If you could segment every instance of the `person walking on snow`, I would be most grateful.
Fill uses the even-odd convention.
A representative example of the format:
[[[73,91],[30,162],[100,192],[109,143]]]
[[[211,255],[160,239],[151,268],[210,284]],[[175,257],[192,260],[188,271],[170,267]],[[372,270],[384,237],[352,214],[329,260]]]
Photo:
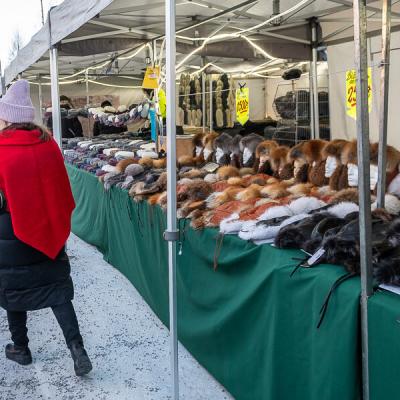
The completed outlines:
[[[32,364],[32,360],[27,333],[27,311],[35,310],[51,307],[54,314],[62,330],[73,360],[76,375],[81,376],[91,372],[92,366],[83,344],[76,315],[71,301],[74,295],[73,283],[70,274],[70,263],[65,251],[65,244],[70,233],[72,213],[75,205],[62,155],[56,143],[48,132],[34,124],[34,110],[29,93],[29,83],[25,80],[19,80],[11,86],[7,93],[0,100],[0,304],[7,312],[9,327],[13,344],[6,345],[5,352],[7,358],[22,365]]]

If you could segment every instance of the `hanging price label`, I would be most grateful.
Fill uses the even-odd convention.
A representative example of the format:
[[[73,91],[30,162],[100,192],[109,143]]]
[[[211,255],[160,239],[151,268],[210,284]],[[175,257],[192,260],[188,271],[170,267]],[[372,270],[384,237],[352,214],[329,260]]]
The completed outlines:
[[[351,118],[356,119],[356,70],[350,70],[346,72],[346,112]],[[368,68],[368,111],[371,112],[372,100],[372,83],[371,68]]]
[[[243,126],[249,119],[249,88],[244,88],[240,89],[236,89],[236,118],[239,123]]]
[[[147,89],[157,89],[159,86],[160,68],[161,67],[158,66],[154,67],[147,67],[144,79],[142,84],[142,88]]]

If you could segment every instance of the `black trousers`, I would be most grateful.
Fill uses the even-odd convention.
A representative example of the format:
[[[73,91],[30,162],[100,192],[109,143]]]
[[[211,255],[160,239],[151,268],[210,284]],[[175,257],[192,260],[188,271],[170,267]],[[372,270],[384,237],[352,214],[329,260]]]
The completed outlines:
[[[52,310],[61,328],[67,344],[69,347],[72,342],[78,342],[82,343],[82,337],[81,337],[78,323],[75,311],[71,301],[64,304],[52,307]],[[27,346],[29,342],[27,334],[27,312],[19,312],[7,311],[8,322],[12,340],[15,345],[23,347]]]

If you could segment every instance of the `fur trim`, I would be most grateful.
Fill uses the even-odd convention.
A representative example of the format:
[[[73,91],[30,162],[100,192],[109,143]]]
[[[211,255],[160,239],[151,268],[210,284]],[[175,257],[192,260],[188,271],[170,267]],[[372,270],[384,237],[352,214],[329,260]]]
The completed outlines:
[[[274,218],[278,218],[286,216],[288,216],[288,217],[293,215],[293,213],[289,207],[285,206],[275,206],[268,208],[265,212],[258,217],[257,220],[262,221],[269,220]]]
[[[308,181],[308,177],[310,168],[310,165],[306,163],[307,164],[303,164],[296,173],[295,178],[295,182],[298,183],[305,183]]]
[[[230,166],[223,166],[225,167],[220,167],[217,172],[217,175],[220,180],[226,180],[232,177],[236,177],[240,176],[239,170],[237,168]]]
[[[327,211],[331,214],[339,218],[344,218],[349,214],[360,211],[359,210],[359,206],[356,204],[352,202],[343,201],[338,203],[333,206],[328,208]]]
[[[153,195],[148,198],[148,200],[147,200],[149,205],[154,205],[158,204],[159,200],[162,195],[162,193],[157,193]]]
[[[309,140],[298,144],[291,149],[289,155],[290,159],[294,161],[294,160],[301,159],[305,162],[311,165],[314,161],[317,162],[322,161],[323,157],[322,151],[327,146],[327,141],[315,139],[317,140]]]
[[[287,164],[287,157],[290,150],[290,148],[286,146],[279,146],[277,147],[271,151],[270,156],[270,160],[272,169],[275,173],[279,174],[281,169]]]
[[[307,213],[321,208],[327,204],[320,200],[313,197],[302,197],[300,198],[295,200],[291,202],[288,206],[294,215],[298,214]]]
[[[232,215],[222,220],[220,224],[220,232],[226,234],[230,234],[239,232],[244,222],[239,220],[239,214],[237,213],[233,213]]]
[[[393,215],[396,215],[400,214],[400,200],[395,196],[390,194],[386,194],[385,197],[385,210],[389,213]],[[377,209],[377,202],[375,201],[371,206],[372,211]]]
[[[144,157],[146,158],[142,158],[139,160],[139,164],[143,166],[143,167],[152,168],[153,166],[153,159],[151,158]]]
[[[186,172],[178,174],[183,178],[187,178],[192,179],[199,178],[203,178],[208,174],[203,170],[202,170],[194,168]]]
[[[199,147],[203,147],[203,141],[205,134],[203,133],[198,133],[194,135],[192,139],[192,144],[194,148]]]
[[[394,215],[390,213],[385,209],[380,208],[376,208],[376,209],[372,211],[371,216],[372,214],[372,218],[376,218],[381,220],[384,222],[389,222],[393,221],[394,217]]]
[[[322,152],[323,156],[323,159],[325,159],[329,156],[335,157],[340,163],[344,147],[349,143],[347,140],[339,139],[337,139],[327,143]]]

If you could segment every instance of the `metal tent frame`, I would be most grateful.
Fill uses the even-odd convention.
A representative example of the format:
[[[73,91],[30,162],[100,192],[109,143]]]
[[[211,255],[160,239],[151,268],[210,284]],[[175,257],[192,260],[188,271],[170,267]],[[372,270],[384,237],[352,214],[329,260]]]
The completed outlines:
[[[20,50],[15,60],[6,69],[3,77],[0,69],[1,93],[20,73],[29,78],[39,77],[39,86],[43,79],[51,78],[52,99],[54,112],[53,122],[56,139],[61,144],[61,119],[59,111],[59,84],[61,79],[73,78],[80,69],[102,64],[109,65],[120,56],[126,56],[126,61],[120,71],[132,76],[136,76],[138,66],[144,66],[143,58],[136,64],[130,57],[133,50],[148,42],[157,43],[162,48],[166,44],[166,68],[165,75],[167,90],[168,201],[168,226],[164,237],[168,241],[169,255],[170,323],[171,343],[171,365],[173,380],[173,399],[179,399],[176,273],[176,243],[178,236],[176,217],[175,89],[176,61],[180,63],[194,51],[189,63],[182,62],[186,71],[204,67],[205,56],[209,62],[222,59],[221,64],[226,67],[243,62],[236,54],[239,48],[243,54],[250,55],[253,65],[258,65],[270,55],[269,60],[289,53],[311,62],[310,82],[313,89],[317,93],[316,66],[319,46],[322,42],[327,46],[353,40],[352,28],[354,30],[355,56],[357,79],[357,122],[360,211],[361,315],[363,382],[363,399],[369,400],[368,339],[368,299],[372,294],[371,237],[371,220],[369,178],[369,150],[367,37],[382,32],[382,54],[378,181],[378,206],[384,206],[387,133],[388,89],[390,54],[390,32],[400,30],[400,10],[391,10],[396,2],[382,0],[382,7],[376,6],[377,1],[359,0],[321,0],[304,2],[304,6],[277,19],[274,24],[262,25],[275,10],[288,10],[296,2],[289,0],[269,2],[265,0],[251,1],[236,1],[233,7],[228,7],[215,0],[167,0],[163,1],[151,0],[133,6],[129,0],[67,0],[51,11],[45,24],[26,47]],[[229,34],[250,29],[256,24],[262,24],[256,31],[247,32],[249,41],[257,44],[258,48],[239,40],[232,40],[227,47],[224,37],[216,38],[199,51],[199,42],[195,34],[207,35],[216,30]],[[314,137],[318,137],[318,97],[314,95],[312,100],[314,121],[313,127]],[[107,48],[107,42],[112,37],[115,45],[111,50]],[[323,35],[319,37],[315,17],[322,28]],[[189,25],[185,15],[191,16]],[[190,12],[195,7],[196,15]],[[284,51],[279,50],[282,46],[286,46]]]

